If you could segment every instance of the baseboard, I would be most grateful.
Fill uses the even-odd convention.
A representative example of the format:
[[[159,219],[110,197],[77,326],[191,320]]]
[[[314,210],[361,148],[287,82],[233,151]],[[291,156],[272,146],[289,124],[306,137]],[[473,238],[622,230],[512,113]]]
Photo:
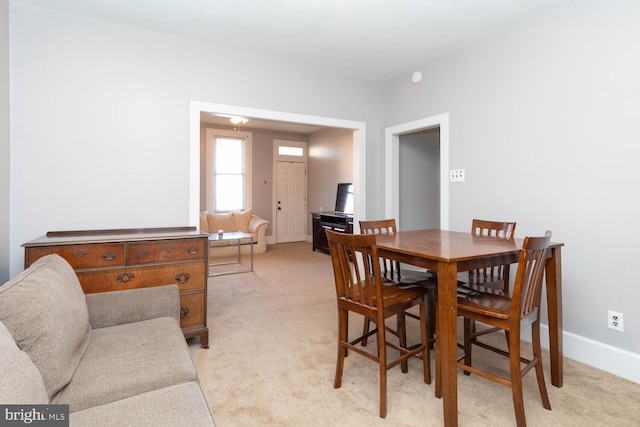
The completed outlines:
[[[565,331],[563,334],[563,352],[564,356],[640,384],[640,370],[637,369],[640,365],[640,354],[634,353],[605,344],[574,334]],[[541,339],[543,347],[548,348],[549,336],[548,326],[543,324],[541,327]],[[530,330],[526,329],[527,335],[522,337],[525,340],[530,342]]]
[[[266,241],[267,245],[274,245],[278,242],[276,242],[276,237],[274,236],[266,236]],[[305,241],[310,242],[312,242],[313,241],[312,236],[306,236]]]

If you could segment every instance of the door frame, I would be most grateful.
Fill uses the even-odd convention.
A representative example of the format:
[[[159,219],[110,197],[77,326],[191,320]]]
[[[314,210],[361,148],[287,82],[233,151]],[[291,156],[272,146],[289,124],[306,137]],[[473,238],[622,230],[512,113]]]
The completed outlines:
[[[260,109],[201,101],[190,100],[189,169],[189,200],[188,219],[190,225],[198,227],[200,207],[200,159],[201,153],[200,116],[202,112],[226,114],[253,118],[312,125],[334,128],[348,129],[353,132],[353,183],[357,193],[354,198],[354,224],[365,217],[366,207],[366,122],[339,119]],[[266,239],[268,244],[274,244],[275,236],[270,236]]]
[[[399,176],[400,165],[399,152],[400,136],[407,134],[438,127],[440,128],[440,229],[449,230],[450,211],[449,206],[449,182],[448,178],[449,170],[449,112],[429,117],[385,128],[385,169],[384,187],[385,195],[385,217],[399,219],[400,208],[399,203],[399,195],[400,191]]]

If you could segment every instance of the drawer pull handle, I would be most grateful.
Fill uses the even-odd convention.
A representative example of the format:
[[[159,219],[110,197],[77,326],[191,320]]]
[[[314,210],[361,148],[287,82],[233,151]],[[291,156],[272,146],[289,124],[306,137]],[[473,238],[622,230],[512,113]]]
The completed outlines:
[[[104,253],[103,252],[102,256],[105,261],[113,261],[116,257],[117,256],[116,252],[110,251],[108,251]]]
[[[199,251],[199,247],[195,246],[191,247],[186,248],[186,251],[190,254],[194,255],[198,253]]]
[[[176,249],[174,245],[166,245],[164,246],[163,247],[163,251],[167,253],[169,253]]]
[[[79,249],[75,250],[74,249],[71,253],[71,256],[76,259],[81,259],[87,256],[88,253],[85,250]]]
[[[190,275],[187,273],[180,273],[175,276],[175,280],[180,284],[184,284],[185,283],[190,279]]]
[[[150,254],[151,253],[147,250],[139,250],[136,252],[136,256],[139,258],[143,258],[141,259],[148,257]]]
[[[180,317],[181,319],[186,317],[190,311],[189,308],[182,308],[181,306],[180,311]]]
[[[129,282],[134,278],[134,274],[132,273],[122,273],[117,276],[117,280],[122,283],[125,284]]]

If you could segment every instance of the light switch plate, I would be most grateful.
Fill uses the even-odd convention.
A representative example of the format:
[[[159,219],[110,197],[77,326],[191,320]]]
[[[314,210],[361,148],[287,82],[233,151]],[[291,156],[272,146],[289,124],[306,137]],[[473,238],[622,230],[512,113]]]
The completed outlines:
[[[465,170],[463,169],[458,169],[456,170],[450,170],[450,182],[464,182],[465,180]]]

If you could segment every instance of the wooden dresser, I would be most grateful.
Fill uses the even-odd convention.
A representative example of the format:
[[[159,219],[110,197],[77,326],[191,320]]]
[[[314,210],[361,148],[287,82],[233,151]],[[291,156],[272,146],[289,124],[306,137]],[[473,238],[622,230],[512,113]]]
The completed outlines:
[[[55,252],[68,261],[75,270],[85,293],[92,293],[148,287],[170,284],[178,284],[180,291],[180,322],[185,338],[199,336],[201,347],[208,348],[208,329],[206,323],[207,284],[208,272],[208,234],[199,231],[194,227],[177,227],[171,228],[100,230],[48,232],[46,235],[22,245],[25,249],[25,269],[41,257]]]

